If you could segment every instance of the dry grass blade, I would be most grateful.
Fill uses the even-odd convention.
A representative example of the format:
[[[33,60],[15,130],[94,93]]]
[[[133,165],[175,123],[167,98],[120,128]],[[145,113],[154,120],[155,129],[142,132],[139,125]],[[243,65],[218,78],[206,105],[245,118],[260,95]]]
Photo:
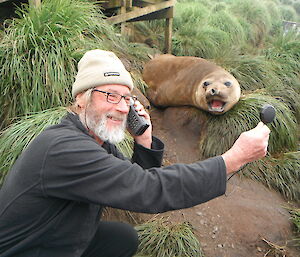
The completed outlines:
[[[270,254],[272,254],[272,256],[281,257],[286,257],[287,252],[286,251],[286,246],[280,246],[275,244],[264,238],[261,239],[271,248],[265,253],[264,257],[271,256]]]
[[[291,244],[297,247],[300,247],[300,208],[290,207],[283,207],[288,210],[291,216],[291,219],[294,225],[295,232],[295,236],[291,243],[293,243]]]

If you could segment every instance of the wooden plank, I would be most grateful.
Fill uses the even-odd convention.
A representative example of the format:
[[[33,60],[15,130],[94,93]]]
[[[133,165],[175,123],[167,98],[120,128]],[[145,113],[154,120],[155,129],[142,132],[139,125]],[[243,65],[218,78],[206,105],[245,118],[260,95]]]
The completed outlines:
[[[155,4],[166,1],[168,0],[143,0],[141,1],[146,2],[151,4]]]
[[[145,7],[151,5],[161,2],[163,1],[161,0],[156,1],[152,1],[138,0],[127,0],[127,4],[126,4],[129,8],[133,6],[141,7]],[[122,0],[114,0],[112,1],[106,0],[103,1],[99,3],[104,9],[107,9],[120,8],[122,4]],[[8,0],[4,0],[6,1]]]
[[[8,2],[10,0],[0,0],[0,3]]]
[[[173,7],[175,3],[175,0],[168,0],[170,1],[165,1],[161,3],[149,6],[132,11],[116,16],[111,17],[106,20],[111,24],[116,24],[124,22],[138,17],[141,16],[148,14],[164,9],[171,7]]]
[[[173,9],[175,8],[171,7],[162,10],[142,16],[138,17],[134,19],[128,20],[128,22],[132,22],[141,21],[150,20],[163,19],[172,18],[174,17],[174,13]]]

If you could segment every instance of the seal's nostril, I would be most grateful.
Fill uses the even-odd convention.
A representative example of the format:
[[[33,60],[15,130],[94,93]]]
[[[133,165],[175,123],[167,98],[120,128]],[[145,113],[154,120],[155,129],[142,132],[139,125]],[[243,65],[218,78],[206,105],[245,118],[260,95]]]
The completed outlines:
[[[216,90],[215,89],[211,89],[211,95],[215,95],[216,94]]]

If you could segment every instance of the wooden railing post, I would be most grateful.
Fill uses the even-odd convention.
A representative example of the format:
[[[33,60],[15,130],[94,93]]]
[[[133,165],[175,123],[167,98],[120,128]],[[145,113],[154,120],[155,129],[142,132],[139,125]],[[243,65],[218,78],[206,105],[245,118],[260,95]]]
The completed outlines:
[[[120,10],[120,14],[125,14],[126,12],[126,0],[122,0],[122,2]],[[125,35],[125,22],[122,22],[121,25],[121,35]]]
[[[166,53],[169,53],[169,55],[172,51],[172,32],[173,18],[168,18],[166,19],[165,36],[165,49]]]

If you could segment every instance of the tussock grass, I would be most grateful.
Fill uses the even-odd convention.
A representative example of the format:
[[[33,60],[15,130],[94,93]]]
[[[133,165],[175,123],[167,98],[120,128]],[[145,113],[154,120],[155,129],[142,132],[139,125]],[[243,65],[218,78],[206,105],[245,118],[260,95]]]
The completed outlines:
[[[225,55],[232,51],[233,42],[237,43],[237,39],[240,43],[243,39],[243,32],[242,28],[237,20],[224,10],[215,13],[211,11],[209,7],[202,5],[201,3],[195,2],[189,3],[186,2],[180,3],[176,6],[176,13],[174,19],[173,53],[176,55],[184,55],[197,56],[210,59]],[[224,49],[229,49],[225,51]]]
[[[271,29],[271,17],[263,2],[256,0],[237,0],[232,3],[230,8],[231,12],[236,16],[244,20],[243,24],[250,24],[250,29],[248,35],[248,40],[250,40],[253,46],[261,46],[264,42],[264,40],[268,34]]]
[[[243,174],[264,184],[270,188],[272,188],[279,192],[288,200],[299,202],[300,200],[300,154],[299,150],[294,152],[287,152],[272,156],[269,156],[261,160],[251,163],[243,170]]]
[[[138,253],[138,256],[145,256],[168,257],[180,256],[183,257],[199,257],[204,256],[199,243],[193,232],[193,229],[190,223],[186,222],[174,224],[163,218],[159,219],[153,220],[141,225],[137,226],[136,229],[138,233],[140,242]]]
[[[295,2],[294,1],[293,6],[298,16],[300,16],[300,2]],[[299,22],[299,19],[298,20]]]
[[[287,81],[289,77],[291,81],[296,79],[297,77],[299,81],[300,67],[300,36],[292,32],[285,34],[279,34],[272,42],[268,48],[263,52],[267,60],[272,62],[272,65],[275,69],[277,74],[276,75],[281,78],[284,77],[283,81]],[[289,83],[289,86],[294,88],[300,94],[300,86],[294,86],[293,83]]]
[[[190,24],[188,24],[180,29],[180,33],[176,33],[173,38],[173,53],[178,56],[196,56],[208,59],[213,59],[222,56],[227,56],[233,50],[230,43],[231,39],[224,31],[209,26],[205,26],[201,31],[196,27],[190,27]]]
[[[0,95],[0,101],[5,104],[0,116],[3,126],[9,124],[11,119],[17,116],[32,112],[38,111],[56,106],[66,106],[71,98],[70,91],[70,85],[72,84],[76,71],[76,60],[80,55],[80,41],[82,43],[83,33],[87,27],[91,28],[90,36],[92,37],[92,31],[97,27],[95,17],[100,15],[95,11],[93,4],[82,1],[60,0],[45,0],[40,8],[30,8],[25,5],[23,9],[18,10],[20,19],[13,19],[5,31],[5,36],[1,42],[0,49],[0,64],[2,68],[0,72],[1,79],[0,90],[5,93]]]
[[[282,5],[281,7],[280,5],[280,10],[281,16],[282,16],[284,20],[289,21],[294,21],[298,20],[297,17],[297,13],[296,11],[292,6],[288,5]]]
[[[0,183],[1,185],[5,176],[20,154],[28,145],[31,141],[47,127],[54,124],[57,124],[62,117],[66,114],[66,108],[55,108],[49,110],[43,111],[39,113],[33,113],[28,115],[24,117],[20,120],[10,126],[0,133],[0,152],[2,153],[0,156],[1,169],[0,174]]]
[[[31,112],[35,112],[58,106],[67,106],[71,100],[70,90],[76,74],[78,61],[87,50],[98,48],[105,50],[112,50],[120,56],[127,56],[131,54],[133,60],[139,58],[146,57],[145,49],[136,44],[130,44],[124,39],[117,36],[114,28],[106,23],[103,15],[93,2],[76,0],[45,0],[40,8],[31,8],[25,4],[18,12],[20,18],[7,22],[7,26],[0,44],[0,74],[1,78],[0,85],[1,92],[0,101],[2,105],[0,113],[0,129],[10,124],[15,117]]]
[[[271,21],[271,29],[270,34],[273,35],[277,35],[282,29],[282,19],[283,19],[280,11],[279,4],[274,1],[265,1],[265,5],[270,15]]]
[[[259,89],[266,88],[268,84],[273,78],[270,74],[270,69],[268,66],[268,64],[263,56],[243,55],[230,55],[223,58],[219,57],[215,59],[216,63],[227,70],[238,80],[242,90],[251,91]]]
[[[213,6],[212,11],[212,12],[216,12],[225,10],[227,9],[227,5],[223,2],[218,2],[220,3],[217,3]]]
[[[232,16],[230,12],[223,10],[222,10],[214,13],[214,12],[209,16],[208,25],[216,29],[219,29],[225,32],[226,32],[226,34],[230,36],[230,44],[242,44],[244,43],[246,38],[244,32],[244,30],[242,26],[236,17]]]
[[[200,26],[206,25],[205,24],[210,13],[210,9],[206,6],[200,2],[187,1],[183,3],[179,1],[176,5],[174,21],[173,26],[174,24],[174,31],[178,31],[181,30],[181,27],[188,23],[192,23],[196,24]]]

